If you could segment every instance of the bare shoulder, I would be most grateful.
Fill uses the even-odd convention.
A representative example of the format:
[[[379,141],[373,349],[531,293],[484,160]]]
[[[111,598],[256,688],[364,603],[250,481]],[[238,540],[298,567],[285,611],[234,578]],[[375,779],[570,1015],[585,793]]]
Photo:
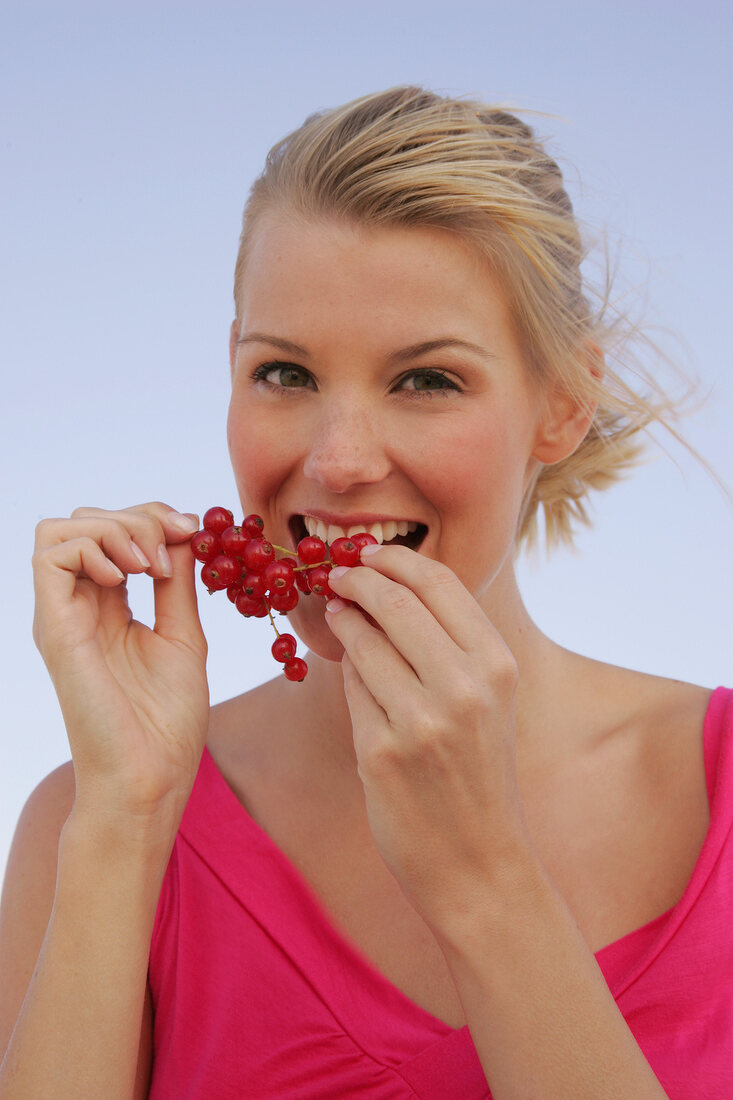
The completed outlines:
[[[701,758],[703,749],[703,729],[713,689],[683,681],[637,673],[630,673],[628,682],[629,718],[632,725],[636,726],[644,741],[657,750],[666,746],[670,750],[689,751]]]
[[[18,821],[8,859],[0,908],[0,1049],[5,1049],[16,1020],[42,944],[54,901],[59,837],[73,805],[75,794],[74,767],[70,761],[56,769],[40,782],[28,798]]]

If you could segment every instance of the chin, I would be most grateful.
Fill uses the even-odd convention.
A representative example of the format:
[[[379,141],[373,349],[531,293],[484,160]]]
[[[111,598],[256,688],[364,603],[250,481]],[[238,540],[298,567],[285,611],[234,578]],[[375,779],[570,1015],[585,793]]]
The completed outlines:
[[[301,598],[308,601],[315,600],[320,601],[309,615],[300,606],[288,615],[287,620],[290,627],[302,643],[312,654],[329,661],[340,663],[344,652],[343,646],[334,636],[325,621],[325,600],[319,596],[312,595]],[[278,628],[281,632],[285,629],[278,622]]]

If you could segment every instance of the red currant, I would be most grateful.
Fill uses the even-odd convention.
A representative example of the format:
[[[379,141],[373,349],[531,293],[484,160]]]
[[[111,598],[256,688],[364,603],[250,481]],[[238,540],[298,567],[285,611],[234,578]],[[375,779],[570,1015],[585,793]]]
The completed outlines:
[[[265,596],[268,588],[264,575],[250,572],[246,573],[242,581],[242,588],[246,595],[259,598]]]
[[[246,617],[256,617],[261,618],[267,615],[267,605],[263,597],[252,597],[243,592],[237,596],[236,603],[237,610]]]
[[[321,539],[314,536],[309,536],[304,538],[298,543],[297,550],[298,556],[303,564],[319,564],[327,558],[327,550],[326,545]]]
[[[269,563],[274,560],[274,549],[270,543],[264,538],[256,538],[249,541],[242,555],[244,563],[248,571],[256,573],[263,573]]]
[[[308,570],[297,569],[295,572],[295,583],[300,593],[307,595],[311,594],[307,576]]]
[[[297,605],[299,597],[297,589],[293,586],[282,590],[279,589],[271,591],[268,597],[268,601],[272,609],[282,612],[287,612],[293,610]]]
[[[360,552],[363,547],[367,545],[379,545],[377,539],[371,534],[367,532],[361,532],[352,536],[352,540],[357,546]]]
[[[308,571],[308,576],[311,592],[328,597],[333,595],[328,582],[328,575],[330,571],[330,566],[324,565],[317,565]]]
[[[220,554],[204,564],[201,573],[201,579],[209,590],[223,590],[239,579],[239,569],[236,563],[231,559],[222,554]]]
[[[265,569],[263,576],[268,588],[274,590],[280,590],[292,587],[295,583],[295,577],[293,565],[288,561],[280,559],[270,562]]]
[[[288,680],[298,682],[304,680],[308,670],[306,662],[301,658],[296,657],[285,665],[284,674]]]
[[[331,560],[334,565],[343,566],[355,566],[359,564],[360,549],[354,541],[347,537],[339,537],[333,541],[330,546],[330,552]]]
[[[204,515],[203,520],[203,528],[216,534],[219,534],[234,523],[234,518],[232,513],[227,509],[218,506],[209,509]]]
[[[250,538],[240,526],[232,525],[224,530],[219,537],[219,541],[223,553],[233,558],[237,558],[241,559],[244,549],[250,540]]]
[[[285,663],[291,662],[295,656],[296,650],[296,640],[294,636],[290,634],[284,633],[278,636],[273,643],[271,649],[272,654],[275,659],[280,662]]]
[[[202,562],[206,562],[220,552],[219,538],[215,533],[209,530],[203,529],[195,533],[192,538],[190,545],[195,558]]]
[[[226,590],[228,599],[233,603],[235,603],[238,596],[242,591],[241,582],[238,581],[228,586]]]
[[[243,519],[242,527],[249,536],[253,538],[257,538],[262,536],[264,528],[264,521],[258,514],[250,514]]]

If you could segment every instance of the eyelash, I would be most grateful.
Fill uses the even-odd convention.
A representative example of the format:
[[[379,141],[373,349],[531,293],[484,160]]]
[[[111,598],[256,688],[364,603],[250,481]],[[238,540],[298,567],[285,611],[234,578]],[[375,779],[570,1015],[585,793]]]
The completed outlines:
[[[461,393],[459,386],[443,371],[433,368],[424,368],[411,371],[401,377],[398,382],[403,382],[407,379],[417,377],[425,377],[433,379],[440,379],[446,384],[434,389],[423,390],[409,389],[403,389],[399,391],[413,398],[422,399],[437,396],[446,396],[452,392]],[[303,386],[286,387],[276,383],[267,381],[267,375],[276,370],[288,368],[304,375],[310,375],[307,370],[295,364],[281,361],[270,361],[258,365],[251,374],[252,382],[264,381],[273,392],[284,395],[296,392],[307,387]]]

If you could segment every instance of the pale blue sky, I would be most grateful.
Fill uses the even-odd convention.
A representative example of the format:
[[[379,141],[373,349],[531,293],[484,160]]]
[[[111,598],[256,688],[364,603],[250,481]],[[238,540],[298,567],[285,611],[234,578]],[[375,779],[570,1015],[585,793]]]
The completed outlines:
[[[511,3],[239,3],[211,2],[43,3],[6,1],[0,16],[3,366],[5,503],[3,672],[0,825],[0,868],[20,806],[34,785],[69,754],[55,698],[31,639],[32,599],[29,563],[35,522],[85,503],[114,508],[154,497],[199,513],[212,503],[237,504],[225,443],[231,277],[243,198],[270,145],[313,110],[408,81],[549,113],[535,122],[561,160],[580,217],[608,231],[625,280],[626,300],[656,323],[663,346],[698,372],[711,398],[684,428],[690,440],[728,482],[733,482],[729,426],[733,409],[730,339],[731,54],[733,19],[728,3]],[[592,656],[710,685],[733,682],[733,586],[730,579],[733,509],[703,470],[676,444],[628,482],[596,499],[596,528],[579,539],[579,552],[520,569],[529,609],[549,635]],[[209,642],[212,697],[223,699],[273,674],[267,625],[238,619],[225,600],[203,597],[202,613]],[[142,619],[150,614],[146,581],[131,586]]]

